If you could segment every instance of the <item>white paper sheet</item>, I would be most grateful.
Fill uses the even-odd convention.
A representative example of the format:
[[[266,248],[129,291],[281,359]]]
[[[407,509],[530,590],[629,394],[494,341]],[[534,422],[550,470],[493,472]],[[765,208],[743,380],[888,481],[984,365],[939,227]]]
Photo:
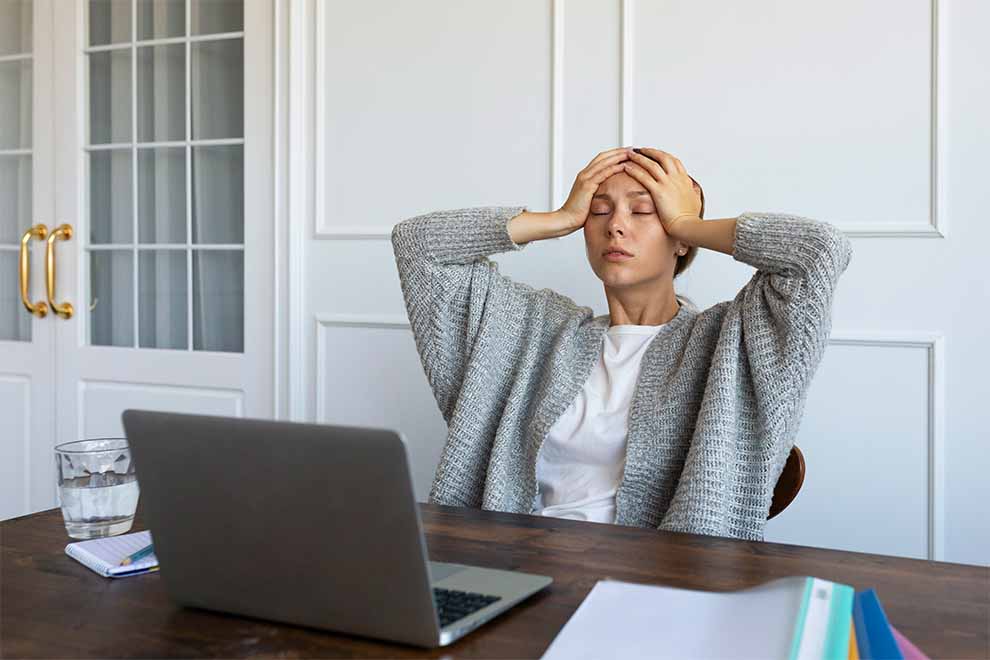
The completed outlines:
[[[613,658],[760,658],[788,658],[794,632],[795,620],[802,601],[805,583],[805,577],[789,577],[774,580],[750,589],[728,592],[708,592],[606,580],[597,583],[554,640],[542,658],[546,660],[565,660]]]

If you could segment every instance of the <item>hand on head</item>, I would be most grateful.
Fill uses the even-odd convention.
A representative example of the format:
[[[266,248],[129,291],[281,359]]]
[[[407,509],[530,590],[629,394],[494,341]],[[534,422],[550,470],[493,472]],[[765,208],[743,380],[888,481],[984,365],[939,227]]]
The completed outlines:
[[[702,205],[693,180],[688,174],[681,161],[669,153],[657,149],[643,148],[634,150],[630,155],[630,162],[622,162],[623,170],[639,182],[650,193],[665,231],[672,236],[676,236],[675,226],[680,221],[700,218]]]
[[[584,225],[590,212],[591,203],[599,185],[609,177],[623,171],[623,167],[633,153],[631,147],[620,147],[601,152],[578,174],[567,199],[557,213],[566,218],[568,226],[574,231],[581,229]]]
[[[693,181],[679,159],[666,152],[649,148],[634,149],[630,147],[620,147],[601,152],[578,174],[568,197],[557,213],[564,217],[572,231],[582,228],[587,220],[593,198],[600,184],[614,174],[624,172],[641,184],[650,194],[654,202],[658,216],[665,230],[673,236],[675,232],[674,227],[681,220],[700,217],[701,203]]]

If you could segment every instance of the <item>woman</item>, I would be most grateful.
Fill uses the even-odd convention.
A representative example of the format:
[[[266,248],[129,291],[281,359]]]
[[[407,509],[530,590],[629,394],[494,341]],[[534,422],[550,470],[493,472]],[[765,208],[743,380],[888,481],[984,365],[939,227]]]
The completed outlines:
[[[832,225],[792,215],[747,212],[733,219],[703,221],[703,193],[677,158],[660,150],[619,148],[600,153],[577,177],[566,203],[554,213],[528,212],[525,207],[486,207],[433,212],[403,221],[391,233],[404,298],[422,364],[449,430],[430,496],[431,502],[761,540],[774,486],[794,442],[812,376],[821,360],[831,327],[831,304],[837,281],[852,256],[849,240]],[[583,228],[588,261],[604,286],[610,314],[599,316],[552,289],[537,289],[500,274],[489,254],[521,250],[532,241],[567,235]],[[700,247],[721,251],[758,269],[736,297],[701,311],[676,297],[672,283]]]

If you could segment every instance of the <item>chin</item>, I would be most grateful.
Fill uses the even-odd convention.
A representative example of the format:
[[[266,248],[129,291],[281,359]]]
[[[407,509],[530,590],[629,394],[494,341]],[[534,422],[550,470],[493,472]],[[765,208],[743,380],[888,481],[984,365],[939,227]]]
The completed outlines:
[[[601,278],[603,283],[608,286],[614,288],[620,288],[633,285],[638,283],[632,275],[633,274],[619,273],[610,273]]]

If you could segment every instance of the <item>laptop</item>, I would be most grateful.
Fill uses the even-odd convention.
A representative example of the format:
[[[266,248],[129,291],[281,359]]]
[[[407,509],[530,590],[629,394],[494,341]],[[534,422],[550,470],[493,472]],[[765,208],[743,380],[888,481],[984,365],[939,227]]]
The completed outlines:
[[[481,567],[429,561],[402,433],[387,429],[309,424],[134,410],[125,410],[122,417],[140,485],[142,504],[168,596],[178,604],[427,647],[447,645],[550,584],[551,577]]]

